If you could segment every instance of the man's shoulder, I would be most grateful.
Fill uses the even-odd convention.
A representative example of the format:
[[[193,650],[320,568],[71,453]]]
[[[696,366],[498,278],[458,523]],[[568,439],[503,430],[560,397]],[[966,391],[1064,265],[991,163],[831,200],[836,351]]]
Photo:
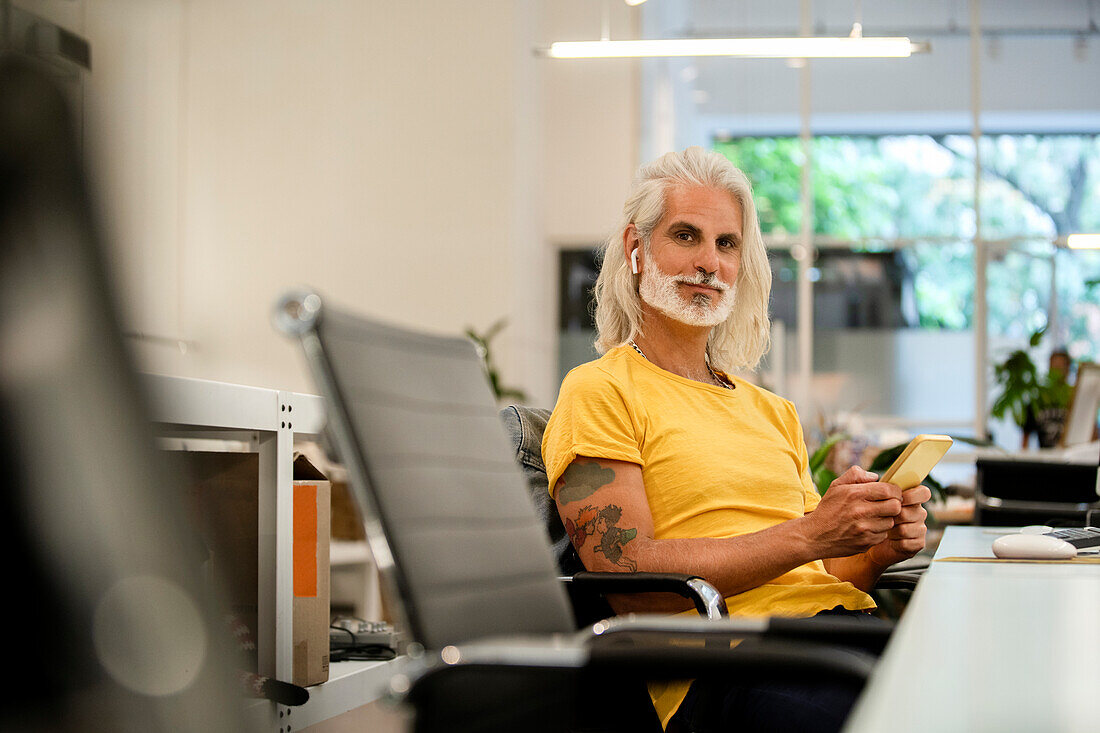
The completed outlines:
[[[733,382],[738,390],[743,390],[742,394],[746,395],[758,404],[768,406],[779,412],[797,414],[794,404],[789,400],[776,394],[765,387],[735,375],[727,375]]]
[[[766,387],[755,382],[750,379],[737,375],[725,374],[735,384],[737,389],[744,389],[746,393],[751,393],[753,396],[763,400],[786,403],[788,401],[770,390]]]
[[[579,365],[570,370],[562,383],[573,386],[610,383],[621,384],[627,379],[630,369],[628,360],[624,351],[624,347],[616,347],[594,360]]]

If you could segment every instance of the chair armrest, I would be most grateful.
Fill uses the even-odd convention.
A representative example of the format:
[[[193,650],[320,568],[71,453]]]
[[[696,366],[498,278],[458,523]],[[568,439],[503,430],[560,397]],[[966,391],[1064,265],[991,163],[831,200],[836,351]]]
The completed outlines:
[[[932,559],[926,555],[916,555],[916,556],[894,564],[886,568],[885,572],[889,573],[894,572],[919,572],[927,569],[931,565]]]
[[[707,618],[727,617],[728,613],[724,600],[716,588],[700,577],[687,574],[642,572],[630,573],[581,571],[571,576],[564,576],[559,579],[575,590],[598,594],[617,593],[630,594],[656,592],[674,593],[692,601],[699,614]]]
[[[783,639],[747,641],[735,647],[691,646],[635,646],[609,645],[593,647],[588,663],[589,668],[614,668],[619,675],[626,668],[634,678],[648,680],[692,679],[714,675],[727,679],[740,677],[748,681],[758,681],[769,678],[787,682],[795,678],[821,679],[825,676],[864,683],[869,678],[876,661],[875,656],[853,649],[813,642],[799,642]]]
[[[875,585],[875,590],[892,589],[906,589],[910,590],[914,589],[923,575],[923,571],[916,571],[908,572],[898,571],[896,572],[886,572],[881,575]]]
[[[875,590],[894,589],[902,589],[913,590],[924,573],[931,566],[931,558],[921,555],[909,559],[890,566],[881,574],[875,585]]]
[[[631,638],[650,637],[684,639],[718,639],[729,640],[750,638],[839,645],[861,649],[877,655],[881,653],[892,633],[894,625],[886,621],[870,624],[862,620],[841,616],[821,616],[805,618],[772,617],[768,618],[727,618],[715,620],[676,616],[629,614],[607,619],[593,625],[589,632],[594,637],[605,639],[620,636]]]
[[[391,680],[391,695],[416,699],[416,689],[447,675],[489,670],[588,671],[601,670],[622,679],[627,677],[642,681],[691,679],[714,675],[755,680],[773,678],[788,681],[797,678],[820,679],[825,677],[865,683],[874,667],[875,657],[857,650],[815,642],[798,642],[790,639],[754,640],[731,648],[696,645],[672,646],[658,638],[645,642],[602,644],[588,644],[557,638],[551,641],[544,638],[540,644],[528,639],[504,639],[449,646],[437,653],[426,653]]]

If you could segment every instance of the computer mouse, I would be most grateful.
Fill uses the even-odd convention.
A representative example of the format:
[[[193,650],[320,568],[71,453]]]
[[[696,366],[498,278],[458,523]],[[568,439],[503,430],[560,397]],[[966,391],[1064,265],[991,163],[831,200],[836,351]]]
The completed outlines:
[[[1045,525],[1030,525],[1021,528],[1018,533],[1025,534],[1040,535],[1052,532],[1055,528]]]
[[[1010,534],[998,538],[993,542],[992,549],[996,557],[1006,559],[1024,559],[1061,560],[1073,558],[1077,553],[1077,548],[1064,540],[1052,536],[1033,534]]]
[[[330,622],[330,627],[339,629],[343,629],[354,634],[355,632],[359,631],[362,622],[359,618],[344,617],[340,617]]]

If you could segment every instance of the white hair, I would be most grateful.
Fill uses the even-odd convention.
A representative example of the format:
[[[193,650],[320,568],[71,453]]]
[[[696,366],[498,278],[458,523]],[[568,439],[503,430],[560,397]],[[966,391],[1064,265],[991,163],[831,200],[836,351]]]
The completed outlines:
[[[722,154],[695,146],[680,152],[670,152],[638,170],[625,203],[620,222],[601,248],[601,268],[594,290],[597,337],[594,347],[602,354],[642,334],[642,307],[636,284],[624,251],[624,233],[632,223],[648,251],[650,235],[666,213],[667,193],[674,186],[715,188],[729,192],[741,206],[743,241],[733,309],[729,317],[710,331],[707,348],[711,364],[726,373],[740,369],[755,370],[769,346],[770,326],[768,308],[772,277],[748,178]]]

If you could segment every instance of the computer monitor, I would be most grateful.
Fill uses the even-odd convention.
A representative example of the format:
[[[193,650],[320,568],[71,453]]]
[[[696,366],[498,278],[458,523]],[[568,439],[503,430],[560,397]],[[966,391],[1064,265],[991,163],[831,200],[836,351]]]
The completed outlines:
[[[1079,364],[1062,438],[1062,444],[1065,448],[1095,441],[1097,437],[1097,415],[1100,408],[1100,364],[1089,362]]]

